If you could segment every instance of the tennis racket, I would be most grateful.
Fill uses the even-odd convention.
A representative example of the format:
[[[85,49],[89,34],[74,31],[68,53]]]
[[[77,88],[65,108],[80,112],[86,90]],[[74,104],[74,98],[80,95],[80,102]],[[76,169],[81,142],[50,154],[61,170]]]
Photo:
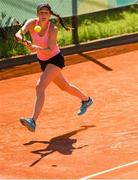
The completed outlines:
[[[16,19],[18,18],[13,18],[12,21],[12,27],[17,26],[21,27],[20,28],[20,34],[22,38],[21,41],[19,40],[15,37],[16,41],[20,43],[28,42],[27,41],[25,34],[23,32],[22,27],[23,25],[19,22],[20,21]]]

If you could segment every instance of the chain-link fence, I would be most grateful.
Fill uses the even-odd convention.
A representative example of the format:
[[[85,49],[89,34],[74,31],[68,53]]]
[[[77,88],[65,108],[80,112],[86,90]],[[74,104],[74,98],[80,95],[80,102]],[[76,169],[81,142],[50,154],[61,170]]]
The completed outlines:
[[[16,53],[20,54],[24,53],[25,54],[29,52],[24,48],[21,44],[21,46],[13,39],[16,30],[13,26],[12,28],[11,25],[14,19],[18,20],[20,23],[24,23],[27,19],[34,18],[36,17],[36,9],[39,3],[47,3],[51,6],[53,11],[58,14],[62,17],[66,19],[65,24],[73,27],[71,32],[67,33],[63,30],[61,28],[58,37],[61,41],[58,41],[60,46],[64,46],[72,44],[78,44],[81,42],[85,42],[91,40],[96,39],[93,35],[92,29],[94,30],[95,26],[92,27],[91,24],[93,24],[94,18],[93,12],[99,12],[99,16],[103,16],[101,10],[106,10],[114,8],[128,5],[137,3],[137,0],[42,0],[21,0],[17,1],[13,0],[0,0],[0,43],[1,41],[0,50],[0,58],[3,57],[7,57],[16,55]],[[84,27],[81,28],[81,32],[78,28],[79,27],[82,20],[83,20]],[[96,33],[98,32],[95,28]],[[9,28],[9,29],[6,27],[11,27]]]
[[[22,24],[26,19],[33,18],[36,16],[36,8],[38,4],[43,3],[49,3],[55,13],[59,14],[62,17],[70,17],[72,16],[85,14],[106,9],[114,8],[127,5],[133,4],[137,2],[137,0],[42,0],[17,0],[19,1],[13,0],[0,0],[0,14],[5,13],[7,16],[1,23],[2,19],[1,17],[0,20],[0,25],[2,26],[6,26],[10,25],[10,21],[9,17],[14,17],[18,19]]]

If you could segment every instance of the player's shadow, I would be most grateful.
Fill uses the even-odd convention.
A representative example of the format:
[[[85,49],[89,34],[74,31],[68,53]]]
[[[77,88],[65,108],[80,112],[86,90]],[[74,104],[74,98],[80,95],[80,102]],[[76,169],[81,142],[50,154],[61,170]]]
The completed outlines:
[[[76,139],[72,138],[71,137],[76,134],[80,132],[88,129],[89,128],[95,127],[95,125],[91,125],[89,126],[81,126],[81,128],[77,130],[75,130],[66,134],[60,135],[62,136],[55,137],[48,141],[31,141],[27,143],[23,144],[26,145],[31,145],[37,143],[45,144],[47,145],[44,149],[40,149],[32,151],[32,153],[40,155],[41,157],[33,162],[30,166],[31,167],[38,163],[41,160],[45,157],[55,152],[58,152],[64,155],[68,155],[72,154],[73,150],[78,149],[80,149],[89,145],[85,145],[78,147],[73,147],[73,143],[74,145],[77,141]]]

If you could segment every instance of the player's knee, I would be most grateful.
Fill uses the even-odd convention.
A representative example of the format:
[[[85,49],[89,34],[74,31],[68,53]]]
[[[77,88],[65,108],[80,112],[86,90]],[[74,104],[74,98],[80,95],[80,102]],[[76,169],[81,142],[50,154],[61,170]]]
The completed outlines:
[[[36,94],[38,95],[44,93],[45,88],[44,85],[43,85],[40,83],[36,85]]]

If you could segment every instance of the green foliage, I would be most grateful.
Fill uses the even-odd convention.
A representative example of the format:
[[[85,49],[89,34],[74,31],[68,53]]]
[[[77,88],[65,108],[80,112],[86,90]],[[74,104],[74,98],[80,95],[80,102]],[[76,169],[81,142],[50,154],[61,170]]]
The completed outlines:
[[[84,16],[79,19],[80,20],[79,31],[79,41],[82,42],[87,41],[104,38],[127,33],[137,32],[138,30],[138,5],[134,5],[127,8],[125,8],[121,10],[116,9],[116,10],[105,11],[100,13],[94,13],[90,16],[86,15],[85,18],[85,20],[83,20]]]
[[[85,42],[94,40],[113,36],[128,33],[137,32],[138,30],[138,5],[133,5],[126,8],[112,10],[93,13],[93,14],[79,16],[79,25],[78,30],[79,38],[79,42]],[[6,14],[2,13],[0,19],[0,39],[1,43],[0,44],[0,58],[4,57],[8,57],[23,54],[27,54],[29,53],[25,46],[18,44],[17,43],[14,38],[14,34],[11,30],[11,28],[7,29],[3,28],[2,25],[2,21],[7,21],[7,26],[11,19],[9,18],[6,19]],[[63,27],[59,26],[58,41],[60,47],[61,47],[73,44],[72,36],[72,32],[67,32]],[[72,27],[71,26],[71,18],[66,18],[65,21],[66,26]],[[30,38],[29,36],[26,37]]]
[[[22,45],[17,43],[14,37],[14,33],[16,33],[12,30],[14,30],[14,27],[10,26],[11,25],[12,17],[7,17],[7,16],[3,11],[0,16],[0,43],[1,41],[0,46],[0,58],[2,58],[14,56],[23,54],[27,54],[30,52],[25,48],[26,47]],[[6,24],[7,27],[3,26],[3,24]]]
[[[138,30],[138,5],[133,5],[121,9],[117,9],[105,11],[97,12],[90,14],[79,16],[79,25],[78,30],[79,38],[79,42],[85,42],[103,38],[110,37],[117,35],[121,35],[121,34],[137,32]],[[60,27],[59,37],[58,39],[60,46],[65,46],[70,44],[73,42],[72,39],[72,34],[67,32],[61,28]],[[70,24],[67,25],[71,26]]]
[[[63,46],[64,46],[67,45],[65,46],[72,44],[73,43],[72,38],[72,32],[70,31],[68,32],[64,29],[62,27],[58,33],[58,43],[60,47]]]

